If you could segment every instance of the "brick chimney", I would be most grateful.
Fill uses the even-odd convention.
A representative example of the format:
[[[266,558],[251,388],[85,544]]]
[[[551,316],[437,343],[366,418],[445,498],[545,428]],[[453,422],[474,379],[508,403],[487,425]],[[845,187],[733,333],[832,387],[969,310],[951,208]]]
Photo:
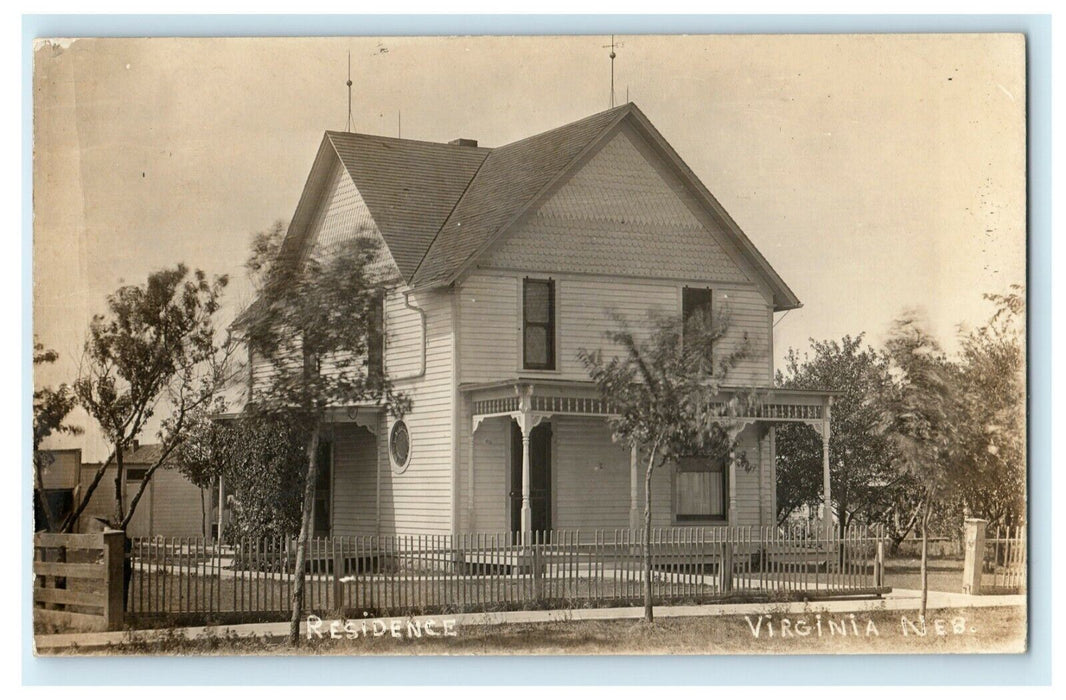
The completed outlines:
[[[468,147],[478,147],[478,141],[474,139],[462,138],[457,138],[457,139],[450,141],[448,145],[452,145]]]

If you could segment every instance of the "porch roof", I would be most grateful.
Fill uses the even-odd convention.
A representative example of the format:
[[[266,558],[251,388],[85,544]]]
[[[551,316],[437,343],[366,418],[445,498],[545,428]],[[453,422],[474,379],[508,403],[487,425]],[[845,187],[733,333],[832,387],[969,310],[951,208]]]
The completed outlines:
[[[613,414],[612,405],[603,399],[595,382],[520,376],[495,382],[461,384],[458,390],[471,400],[473,418],[514,414],[524,411],[546,414],[561,414],[609,416]],[[826,417],[825,409],[833,397],[840,395],[839,391],[790,389],[775,387],[749,387],[729,386],[722,387],[720,393],[724,402],[741,392],[754,389],[757,397],[755,405],[747,408],[738,417],[767,422],[820,421]]]

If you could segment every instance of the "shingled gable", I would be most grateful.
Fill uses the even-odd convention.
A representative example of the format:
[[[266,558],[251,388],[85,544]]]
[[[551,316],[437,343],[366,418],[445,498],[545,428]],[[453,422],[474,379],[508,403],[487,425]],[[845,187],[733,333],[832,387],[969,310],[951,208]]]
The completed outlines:
[[[585,156],[607,141],[624,119],[639,131],[717,221],[744,258],[762,275],[773,295],[775,311],[799,307],[801,303],[718,202],[635,105],[630,103],[494,149],[330,131],[326,131],[283,245],[292,254],[292,246],[305,247],[311,224],[334,163],[340,162],[364,200],[404,280],[413,288],[432,288],[451,284],[476,262],[513,224],[538,204],[584,162]]]
[[[719,221],[730,241],[766,282],[773,295],[774,309],[778,311],[800,307],[801,303],[716,199],[711,194],[634,103],[624,105],[535,136],[492,150],[439,232],[411,280],[411,287],[424,288],[448,285],[459,278],[527,213],[543,202],[548,195],[584,162],[586,156],[608,140],[622,121],[626,120],[639,132],[646,136],[653,149],[676,171],[682,182],[715,220]]]

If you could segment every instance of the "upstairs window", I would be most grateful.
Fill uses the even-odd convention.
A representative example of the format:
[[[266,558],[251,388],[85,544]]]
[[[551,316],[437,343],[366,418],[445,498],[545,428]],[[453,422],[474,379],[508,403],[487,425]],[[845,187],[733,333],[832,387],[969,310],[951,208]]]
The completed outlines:
[[[542,280],[525,278],[523,289],[523,368],[528,369],[555,370],[555,285],[553,280]]]
[[[694,329],[701,327],[705,333],[712,328],[712,289],[684,287],[682,294],[682,316],[684,325],[683,340],[691,335]],[[708,361],[713,368],[713,358],[707,357]],[[696,326],[697,320],[702,321],[701,326]]]

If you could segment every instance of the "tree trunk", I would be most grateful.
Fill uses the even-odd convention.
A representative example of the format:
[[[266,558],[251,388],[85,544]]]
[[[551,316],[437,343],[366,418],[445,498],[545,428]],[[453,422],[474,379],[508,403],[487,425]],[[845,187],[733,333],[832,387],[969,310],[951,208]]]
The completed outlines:
[[[201,509],[201,513],[202,535],[206,541],[208,537],[208,532],[207,517],[205,501],[204,488],[200,487],[199,492]]]
[[[301,514],[301,527],[297,544],[292,595],[292,614],[288,639],[289,645],[295,647],[300,643],[299,627],[303,609],[306,558],[308,542],[312,525],[312,514],[318,467],[318,448],[320,437],[320,428],[317,421],[311,433],[308,448],[309,465],[304,486],[304,493]]]
[[[645,493],[644,526],[642,545],[644,576],[644,605],[645,613],[644,618],[646,622],[653,622],[652,572],[651,559],[651,510],[652,506],[651,493],[652,475],[654,469],[658,442],[651,449],[645,476]]]
[[[930,514],[930,499],[927,498],[923,511],[922,524],[921,565],[921,580],[920,619],[924,620],[926,614],[928,593],[928,568],[927,564],[928,554],[928,525]]]
[[[33,463],[38,497],[40,500],[42,511],[45,521],[45,530],[52,533],[54,520],[45,490],[43,485],[42,466],[35,453]]]

